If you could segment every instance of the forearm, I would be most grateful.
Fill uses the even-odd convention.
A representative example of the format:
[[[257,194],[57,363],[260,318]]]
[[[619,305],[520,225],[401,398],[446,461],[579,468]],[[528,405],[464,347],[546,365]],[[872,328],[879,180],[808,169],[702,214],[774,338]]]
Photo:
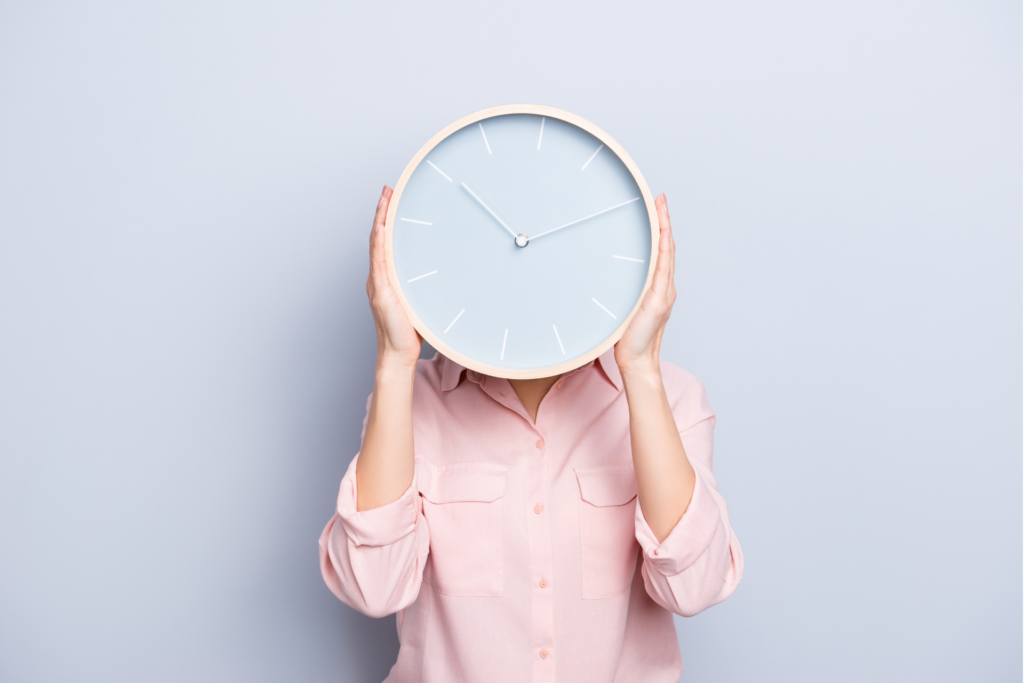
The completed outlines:
[[[366,429],[356,469],[357,487],[357,510],[361,511],[379,507],[399,499],[414,480],[414,448],[412,414],[412,404],[415,364],[404,361],[391,361],[379,355],[375,375],[375,384],[368,415]]]
[[[695,473],[686,455],[665,390],[659,366],[655,363],[641,369],[623,369],[622,374],[630,415],[630,430],[632,453],[640,503],[645,519],[660,543],[666,538],[682,517],[690,503],[695,485]]]

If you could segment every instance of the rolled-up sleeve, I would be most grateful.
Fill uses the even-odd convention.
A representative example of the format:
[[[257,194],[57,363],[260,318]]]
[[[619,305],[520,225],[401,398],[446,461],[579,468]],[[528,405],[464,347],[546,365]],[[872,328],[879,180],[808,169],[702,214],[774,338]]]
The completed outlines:
[[[358,511],[356,507],[357,493],[356,467],[358,455],[352,462],[342,480],[335,513],[324,529],[319,541],[321,571],[326,584],[337,597],[355,609],[371,617],[382,617],[404,609],[414,602],[418,594],[429,546],[428,530],[415,480],[398,500],[374,509]]]
[[[699,384],[688,409],[684,411],[673,405],[674,412],[697,418],[697,422],[679,431],[685,451],[695,472],[696,480],[691,500],[683,516],[665,539],[660,543],[648,524],[638,501],[635,518],[636,536],[644,552],[642,572],[647,593],[662,607],[682,616],[692,616],[726,599],[735,589],[743,574],[742,551],[730,525],[727,504],[719,492],[712,470],[713,435],[715,416],[708,405],[703,386]]]

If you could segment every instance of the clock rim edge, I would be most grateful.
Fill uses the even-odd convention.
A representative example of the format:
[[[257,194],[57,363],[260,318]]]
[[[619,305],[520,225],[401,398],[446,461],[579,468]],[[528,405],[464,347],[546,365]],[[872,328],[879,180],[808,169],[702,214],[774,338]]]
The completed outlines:
[[[437,133],[423,146],[406,166],[393,191],[385,221],[385,253],[389,278],[410,321],[419,334],[436,350],[451,360],[467,368],[487,375],[508,379],[533,379],[561,375],[583,366],[597,358],[617,343],[640,307],[651,285],[657,261],[660,232],[656,206],[646,182],[635,163],[622,147],[605,131],[589,121],[571,112],[543,105],[527,104],[508,104],[483,109],[468,115],[450,124]],[[435,146],[455,132],[471,124],[485,119],[510,114],[529,114],[558,119],[581,128],[595,137],[618,156],[628,169],[639,188],[647,209],[651,232],[651,251],[646,279],[635,304],[620,326],[598,346],[559,365],[535,370],[514,370],[492,366],[464,356],[437,337],[419,318],[407,300],[394,266],[393,237],[394,222],[400,198],[410,177]]]

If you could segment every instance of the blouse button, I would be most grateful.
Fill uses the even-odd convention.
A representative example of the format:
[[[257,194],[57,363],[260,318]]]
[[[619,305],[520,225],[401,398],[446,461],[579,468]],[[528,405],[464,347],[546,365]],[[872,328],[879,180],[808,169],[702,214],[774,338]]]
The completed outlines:
[[[653,552],[654,555],[657,556],[659,555],[659,553],[658,549],[654,549]]]
[[[543,449],[545,443],[543,439],[538,439],[535,444],[537,449]]]
[[[537,503],[533,509],[534,513],[540,515],[543,511],[543,506],[544,505]]]
[[[542,659],[546,659],[549,655],[549,651],[545,648],[542,648],[539,653],[539,655]]]
[[[541,588],[545,588],[549,585],[547,579],[542,577],[539,582],[538,584]]]
[[[562,381],[559,381],[556,385],[556,389],[561,389],[562,387]]]

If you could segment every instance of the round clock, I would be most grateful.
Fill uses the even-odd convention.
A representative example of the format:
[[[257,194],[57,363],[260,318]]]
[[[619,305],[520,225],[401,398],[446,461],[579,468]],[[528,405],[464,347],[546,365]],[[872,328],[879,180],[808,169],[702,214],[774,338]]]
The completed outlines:
[[[479,111],[451,124],[428,142],[410,162],[395,187],[384,227],[390,277],[415,328],[435,349],[463,366],[493,376],[520,379],[557,375],[588,363],[617,342],[646,294],[654,271],[659,233],[656,209],[649,190],[634,162],[607,133],[570,112],[537,105],[507,105]]]

